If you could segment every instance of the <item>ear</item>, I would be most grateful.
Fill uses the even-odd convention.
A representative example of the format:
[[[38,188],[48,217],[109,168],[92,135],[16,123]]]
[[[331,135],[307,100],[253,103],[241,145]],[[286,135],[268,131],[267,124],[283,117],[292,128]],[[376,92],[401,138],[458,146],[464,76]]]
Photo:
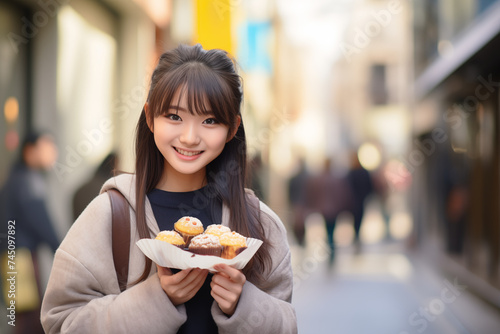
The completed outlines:
[[[236,134],[239,127],[241,123],[241,116],[238,115],[237,117],[235,126],[233,130],[229,133],[227,138],[226,143],[232,140]]]
[[[145,115],[147,124],[151,132],[154,132],[154,127],[152,123],[151,125],[150,118],[150,111],[149,106],[147,101],[144,106]]]

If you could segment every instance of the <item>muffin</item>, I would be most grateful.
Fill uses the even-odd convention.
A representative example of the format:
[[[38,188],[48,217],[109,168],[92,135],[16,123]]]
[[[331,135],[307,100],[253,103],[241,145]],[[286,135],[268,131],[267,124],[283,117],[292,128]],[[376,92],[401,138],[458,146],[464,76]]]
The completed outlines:
[[[189,251],[196,254],[203,255],[221,256],[222,248],[218,237],[213,235],[207,234],[202,234],[192,238],[188,248]]]
[[[220,236],[219,240],[223,248],[221,256],[222,258],[231,259],[238,255],[240,253],[247,248],[246,238],[238,233],[233,231],[234,232],[226,232]]]
[[[185,244],[183,237],[178,233],[174,231],[162,231],[160,232],[159,232],[155,239],[167,242],[184,250]]]
[[[194,236],[201,234],[204,230],[203,225],[199,219],[192,217],[185,216],[179,219],[174,225],[175,231],[179,233],[183,238],[185,243],[185,246],[188,247],[191,240]]]
[[[213,224],[211,225],[210,225],[206,228],[204,233],[207,234],[213,235],[219,237],[224,233],[229,232],[231,232],[230,228],[226,226],[218,224]]]

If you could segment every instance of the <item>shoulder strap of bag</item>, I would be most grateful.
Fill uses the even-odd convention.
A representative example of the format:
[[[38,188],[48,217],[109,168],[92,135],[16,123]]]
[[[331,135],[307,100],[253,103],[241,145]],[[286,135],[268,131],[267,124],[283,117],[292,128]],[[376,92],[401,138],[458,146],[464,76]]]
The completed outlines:
[[[111,189],[107,191],[110,198],[112,210],[112,246],[113,260],[121,293],[127,288],[127,284],[129,267],[130,238],[130,223],[129,206],[128,202],[122,194],[117,189]]]

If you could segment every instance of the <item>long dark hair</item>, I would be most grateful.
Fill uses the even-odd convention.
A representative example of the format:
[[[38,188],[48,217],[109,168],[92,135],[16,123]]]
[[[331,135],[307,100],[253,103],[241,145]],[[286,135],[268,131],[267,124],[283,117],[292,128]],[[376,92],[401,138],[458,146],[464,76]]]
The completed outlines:
[[[204,50],[200,44],[193,46],[181,45],[175,49],[163,53],[152,75],[151,84],[147,100],[150,110],[147,114],[143,108],[137,125],[136,142],[136,216],[140,238],[151,238],[145,216],[145,195],[155,188],[163,174],[164,158],[156,146],[153,134],[148,127],[148,123],[153,124],[154,118],[164,113],[172,103],[177,90],[181,89],[181,95],[186,94],[190,113],[207,114],[209,109],[218,122],[228,126],[230,135],[236,130],[236,134],[225,146],[221,154],[208,165],[206,172],[207,188],[212,196],[228,206],[230,211],[229,228],[244,235],[261,240],[265,242],[243,271],[249,280],[259,281],[263,279],[263,275],[270,265],[269,245],[259,218],[260,209],[251,205],[245,193],[245,180],[247,160],[246,138],[243,122],[235,129],[241,116],[241,106],[243,97],[241,79],[236,71],[234,62],[224,50]],[[151,269],[152,261],[146,258],[145,269],[138,281],[146,280]]]

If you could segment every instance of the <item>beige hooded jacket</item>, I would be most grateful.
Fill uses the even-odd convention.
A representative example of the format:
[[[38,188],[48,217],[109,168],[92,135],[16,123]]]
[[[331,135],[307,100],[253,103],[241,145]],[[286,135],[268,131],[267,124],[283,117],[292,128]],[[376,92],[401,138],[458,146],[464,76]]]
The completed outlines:
[[[139,237],[135,221],[135,175],[124,174],[106,181],[100,195],[93,200],[72,226],[56,253],[47,289],[42,304],[41,320],[46,333],[149,333],[176,333],[187,318],[184,305],[174,306],[162,289],[154,265],[148,279],[120,293],[112,258],[111,241],[111,205],[106,190],[116,188],[126,197],[130,204],[131,231],[129,273],[128,282],[134,282],[142,273],[144,266],[144,256],[135,244]],[[231,317],[227,317],[219,308],[215,301],[212,306],[212,314],[220,333],[234,334],[241,333],[275,334],[280,333],[292,334],[298,332],[295,312],[291,302],[293,278],[290,259],[290,253],[285,228],[276,214],[261,202],[261,219],[271,246],[272,267],[264,283],[258,286],[248,281],[244,285],[236,311]],[[159,231],[150,203],[146,198],[146,217],[151,236],[155,236]],[[222,223],[228,225],[229,209],[224,205]]]

